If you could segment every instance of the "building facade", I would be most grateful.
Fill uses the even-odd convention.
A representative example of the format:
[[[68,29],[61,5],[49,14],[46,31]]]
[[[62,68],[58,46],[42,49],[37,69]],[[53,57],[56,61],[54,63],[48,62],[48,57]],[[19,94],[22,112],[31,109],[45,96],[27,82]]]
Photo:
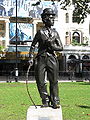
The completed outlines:
[[[64,48],[63,52],[60,53],[58,57],[59,59],[60,66],[59,67],[60,71],[68,72],[69,70],[68,66],[68,62],[71,58],[75,58],[75,59],[80,61],[81,60],[86,56],[90,57],[89,53],[90,45],[90,15],[86,18],[84,23],[83,24],[79,24],[74,21],[73,23],[73,7],[72,5],[68,7],[67,6],[67,10],[63,10],[60,5],[59,2],[55,2],[55,4],[54,4],[50,1],[43,1],[36,5],[36,1],[30,0],[32,1],[26,0],[18,0],[17,8],[18,12],[18,20],[17,25],[18,33],[18,37],[17,39],[19,43],[19,45],[26,45],[30,46],[34,36],[36,33],[43,25],[40,15],[42,12],[44,8],[49,7],[53,8],[56,13],[56,17],[54,27],[58,32],[60,36]],[[15,34],[16,26],[16,17],[15,19],[16,13],[16,7],[15,0],[2,0],[0,3],[0,45],[6,47],[11,44],[11,45],[15,44],[16,36],[15,38],[16,32]],[[79,66],[75,68],[75,73],[77,70],[79,74],[84,68],[83,67],[83,63],[80,63],[80,62],[76,65]]]

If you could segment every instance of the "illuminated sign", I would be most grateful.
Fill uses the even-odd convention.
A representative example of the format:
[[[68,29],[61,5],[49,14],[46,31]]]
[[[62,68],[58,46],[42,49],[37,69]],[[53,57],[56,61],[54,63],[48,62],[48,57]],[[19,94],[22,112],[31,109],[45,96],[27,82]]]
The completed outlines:
[[[18,23],[17,26],[17,41],[31,41],[32,39],[32,38],[33,24],[23,23]],[[9,29],[10,33],[9,34],[10,42],[15,42],[16,40],[16,23],[10,23],[9,26],[10,31]]]

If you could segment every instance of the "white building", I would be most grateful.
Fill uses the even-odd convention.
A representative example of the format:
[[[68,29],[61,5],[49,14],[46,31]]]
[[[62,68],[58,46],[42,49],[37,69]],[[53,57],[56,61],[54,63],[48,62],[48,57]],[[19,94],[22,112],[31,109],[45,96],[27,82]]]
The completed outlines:
[[[73,8],[72,6],[70,7],[66,10],[59,9],[58,12],[59,10],[58,15],[58,21],[57,30],[59,31],[62,42],[64,46],[66,45],[70,45],[72,43],[73,39],[74,38],[76,37],[78,41],[77,42],[81,44],[81,43],[85,43],[84,44],[88,42],[90,45],[90,41],[89,36],[90,38],[89,31],[89,26],[90,16],[89,14],[87,18],[86,18],[84,23],[82,24],[81,22],[80,24],[73,22]]]

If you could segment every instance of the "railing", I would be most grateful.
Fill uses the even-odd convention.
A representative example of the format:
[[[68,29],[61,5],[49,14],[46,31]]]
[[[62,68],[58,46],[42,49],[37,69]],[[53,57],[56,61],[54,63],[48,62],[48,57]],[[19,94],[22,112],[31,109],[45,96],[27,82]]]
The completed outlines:
[[[9,82],[15,81],[15,71],[11,71],[5,72],[7,71],[1,71],[0,74],[0,81],[4,81]],[[19,71],[18,81],[26,81],[26,70],[25,72],[23,71]],[[30,71],[29,73],[28,80],[30,81],[35,80],[34,75],[34,71]]]
[[[72,81],[76,80],[74,81],[79,81],[90,80],[90,70],[89,72],[85,72],[85,71],[81,73],[69,72],[63,71],[59,71],[58,81],[59,80],[60,81],[64,80],[63,81],[69,80]],[[3,72],[0,72],[0,81],[5,81],[10,82],[15,81],[15,73],[8,71],[8,73],[4,72],[6,71],[1,71]],[[25,72],[23,71],[19,71],[18,81],[26,81],[26,70]],[[30,71],[29,74],[28,78],[29,76],[29,79],[27,80],[31,81],[35,81],[34,71]]]

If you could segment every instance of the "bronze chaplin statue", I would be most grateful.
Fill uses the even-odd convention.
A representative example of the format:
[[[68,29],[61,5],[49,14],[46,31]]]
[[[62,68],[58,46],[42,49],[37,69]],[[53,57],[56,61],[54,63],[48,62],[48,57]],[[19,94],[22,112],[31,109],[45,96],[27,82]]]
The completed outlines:
[[[60,101],[58,93],[58,79],[57,81],[58,73],[58,61],[55,54],[55,51],[62,51],[63,49],[63,48],[58,32],[54,29],[52,27],[54,24],[55,15],[54,11],[50,8],[45,8],[47,9],[44,9],[42,14],[41,15],[42,20],[44,24],[44,27],[38,31],[37,32],[35,36],[31,45],[30,52],[30,61],[28,62],[33,62],[33,55],[32,53],[34,52],[36,44],[38,43],[38,53],[36,57],[37,62],[35,64],[35,77],[39,93],[42,100],[42,107],[46,107],[51,106],[55,109],[60,107]],[[45,73],[47,70],[47,77],[49,81],[50,85],[49,84],[50,96],[47,91],[47,87],[45,79]]]

